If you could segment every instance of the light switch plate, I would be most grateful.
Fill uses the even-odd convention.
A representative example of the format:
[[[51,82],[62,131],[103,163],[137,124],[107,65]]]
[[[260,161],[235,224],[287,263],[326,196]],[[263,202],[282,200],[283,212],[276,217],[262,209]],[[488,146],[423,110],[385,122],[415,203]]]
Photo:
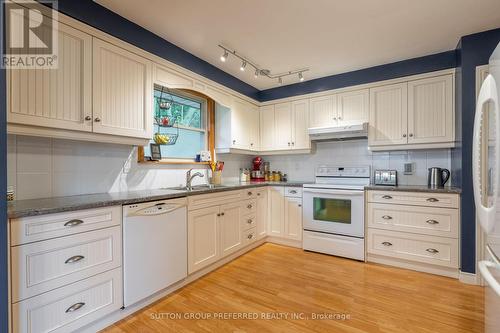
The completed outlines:
[[[412,175],[414,172],[414,163],[404,163],[404,175]]]

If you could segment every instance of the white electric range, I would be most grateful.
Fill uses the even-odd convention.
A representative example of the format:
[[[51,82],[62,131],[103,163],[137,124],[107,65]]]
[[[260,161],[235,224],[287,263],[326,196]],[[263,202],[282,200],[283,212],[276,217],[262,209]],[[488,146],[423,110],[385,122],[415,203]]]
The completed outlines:
[[[365,260],[364,236],[365,232],[364,215],[364,187],[370,183],[370,166],[338,166],[322,165],[317,167],[315,175],[315,184],[304,184],[303,195],[303,222],[304,226],[303,237],[303,249],[318,252],[360,260]]]

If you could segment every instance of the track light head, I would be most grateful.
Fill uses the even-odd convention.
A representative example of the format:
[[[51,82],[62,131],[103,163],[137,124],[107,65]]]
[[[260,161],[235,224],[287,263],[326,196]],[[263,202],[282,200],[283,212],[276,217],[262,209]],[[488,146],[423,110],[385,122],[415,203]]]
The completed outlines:
[[[278,78],[278,82],[281,86],[283,83],[282,77],[280,77]]]
[[[220,59],[223,63],[224,62],[227,60],[229,54],[228,54],[227,50],[224,50],[224,54],[222,55],[221,55]]]
[[[298,75],[300,83],[301,82],[305,81],[304,80],[304,77],[301,71],[300,73],[299,71]]]
[[[241,65],[240,68],[241,71],[245,71],[245,70],[247,63],[245,60],[243,60]]]
[[[259,75],[259,70],[257,69],[255,69],[254,77],[257,78]]]

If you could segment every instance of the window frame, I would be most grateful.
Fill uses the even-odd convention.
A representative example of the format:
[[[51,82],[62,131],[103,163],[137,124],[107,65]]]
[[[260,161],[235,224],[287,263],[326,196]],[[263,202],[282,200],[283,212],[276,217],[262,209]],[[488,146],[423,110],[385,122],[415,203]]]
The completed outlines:
[[[202,116],[202,129],[193,128],[191,127],[179,126],[180,129],[184,129],[202,132],[205,132],[205,150],[209,150],[213,159],[215,147],[215,101],[204,94],[193,90],[185,89],[169,89],[173,94],[200,102],[202,103],[202,113],[204,113],[205,117]],[[171,157],[167,158],[163,158],[159,161],[153,161],[146,159],[143,146],[138,146],[138,163],[170,164],[185,164],[208,165],[210,162],[195,162],[193,157],[192,159]],[[162,87],[155,84],[154,90]]]

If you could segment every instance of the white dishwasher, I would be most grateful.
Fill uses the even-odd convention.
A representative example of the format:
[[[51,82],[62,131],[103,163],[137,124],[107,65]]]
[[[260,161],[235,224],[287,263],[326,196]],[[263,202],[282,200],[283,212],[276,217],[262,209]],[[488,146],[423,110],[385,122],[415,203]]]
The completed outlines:
[[[187,198],[165,200],[135,204],[123,206],[124,283],[124,307],[129,306],[171,285],[187,276]]]

